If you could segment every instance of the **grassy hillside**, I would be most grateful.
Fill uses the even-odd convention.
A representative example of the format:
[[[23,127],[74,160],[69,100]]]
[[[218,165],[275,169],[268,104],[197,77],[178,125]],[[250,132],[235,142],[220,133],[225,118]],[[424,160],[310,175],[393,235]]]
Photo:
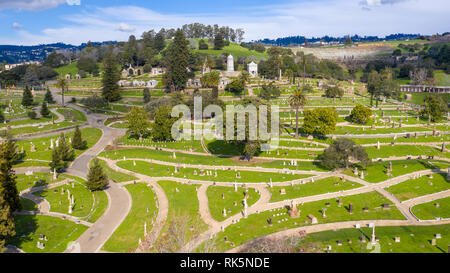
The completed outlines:
[[[229,46],[225,46],[222,50],[214,50],[212,44],[209,44],[209,49],[207,50],[201,50],[195,49],[194,52],[198,52],[210,55],[232,54],[235,58],[241,56],[248,57],[253,56],[258,59],[264,58],[268,58],[267,52],[262,53],[252,50],[250,50],[239,45],[231,42]],[[190,41],[192,45],[195,45],[198,49],[198,40],[200,39],[196,39]]]

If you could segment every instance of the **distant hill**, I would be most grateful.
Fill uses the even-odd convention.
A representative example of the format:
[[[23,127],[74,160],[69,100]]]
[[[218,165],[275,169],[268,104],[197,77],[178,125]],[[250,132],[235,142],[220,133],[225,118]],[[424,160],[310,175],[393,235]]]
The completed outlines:
[[[5,62],[9,64],[21,63],[31,61],[43,61],[46,59],[47,55],[51,53],[55,50],[68,50],[74,52],[78,50],[82,50],[87,45],[86,43],[76,46],[70,44],[58,43],[52,44],[44,44],[31,46],[9,45],[0,45],[0,62]],[[114,41],[108,41],[106,42],[92,42],[92,45],[96,46],[100,46],[106,44],[114,44],[118,42]]]
[[[286,37],[274,39],[264,39],[251,42],[257,42],[266,44],[270,45],[285,46],[291,46],[300,45],[304,44],[307,39],[309,44],[321,41],[327,43],[334,42],[339,43],[343,43],[347,40],[347,36],[339,37],[326,36],[320,37],[314,37],[308,38],[304,36],[289,36],[291,37]],[[421,34],[392,34],[382,38],[375,36],[360,36],[358,35],[350,36],[352,42],[365,42],[388,41],[406,40],[417,39]]]

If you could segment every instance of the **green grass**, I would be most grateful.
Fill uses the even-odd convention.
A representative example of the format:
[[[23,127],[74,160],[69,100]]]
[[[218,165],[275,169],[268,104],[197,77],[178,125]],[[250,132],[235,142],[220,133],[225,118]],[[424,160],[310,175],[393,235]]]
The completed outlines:
[[[195,235],[200,233],[205,230],[206,230],[207,226],[202,220],[199,213],[199,205],[196,190],[197,185],[191,185],[183,184],[171,181],[158,181],[158,183],[163,189],[168,199],[169,207],[168,217],[159,237],[161,240],[167,233],[167,231],[175,217],[187,217],[189,225],[195,227],[185,231],[185,235],[188,240],[192,239]]]
[[[381,182],[395,177],[423,170],[432,169],[437,168],[431,164],[426,160],[398,160],[394,161],[391,161],[393,170],[391,171],[392,176],[387,176],[386,171],[389,165],[389,161],[381,162],[373,162],[370,166],[365,169],[365,173],[364,180],[368,182],[375,183]],[[347,170],[343,172],[351,176],[356,176],[353,174],[353,170]]]
[[[105,161],[101,160],[99,160],[99,164],[102,166],[104,171],[108,178],[112,180],[117,183],[130,181],[137,180],[138,180],[136,177],[123,173],[116,171],[112,169],[107,165]],[[93,163],[93,161],[91,161],[91,166]]]
[[[178,172],[175,174],[175,167],[161,165],[143,161],[135,160],[136,166],[134,166],[133,161],[129,160],[116,162],[118,167],[152,177],[172,177],[196,180],[204,181],[227,182],[246,182],[244,183],[270,182],[270,178],[274,182],[290,181],[308,177],[311,175],[298,175],[262,172],[242,171],[227,170],[217,169],[217,177],[215,177],[215,171],[211,169],[212,175],[200,176],[200,169],[188,168],[183,168],[182,165],[178,168]],[[238,173],[240,173],[241,178],[237,178]],[[196,176],[193,171],[198,171]]]
[[[241,219],[238,223],[228,226],[224,232],[217,233],[217,246],[220,252],[232,248],[230,242],[234,242],[234,246],[238,246],[246,242],[261,236],[287,229],[310,225],[307,215],[312,214],[317,218],[319,224],[344,221],[361,220],[394,219],[405,219],[401,212],[396,208],[391,206],[391,210],[381,210],[381,204],[392,204],[389,200],[376,192],[369,193],[342,197],[343,202],[343,206],[338,208],[337,199],[331,199],[312,202],[298,205],[300,216],[299,218],[292,218],[287,215],[287,208],[282,208],[250,215],[245,219]],[[326,212],[327,218],[321,218],[321,210],[326,207],[326,202],[331,203]],[[354,213],[349,215],[347,208],[349,203],[353,203]],[[362,212],[363,207],[369,207],[369,212]],[[272,218],[272,226],[268,225],[268,218]],[[228,242],[223,239],[227,236]],[[201,246],[197,249],[201,252]],[[275,215],[281,213],[280,217]],[[287,221],[280,221],[283,219],[287,219]]]
[[[148,147],[150,146],[154,147],[172,149],[190,151],[200,152],[204,152],[200,140],[183,140],[171,142],[155,142],[150,139],[143,139],[140,142],[139,139],[132,138],[126,135],[119,139],[122,145],[128,145],[144,146]],[[122,123],[121,126],[118,126],[113,125],[112,127],[117,128],[127,128],[122,126],[123,125],[127,126],[127,123]]]
[[[245,196],[245,189],[239,187],[236,193],[233,187],[213,186],[209,186],[207,190],[208,201],[209,205],[209,209],[212,217],[216,220],[220,222],[236,214],[241,212],[244,208],[243,200]],[[260,196],[254,189],[250,188],[248,190],[249,196],[247,202],[248,207],[252,206],[259,198]],[[227,215],[225,218],[223,215],[223,211],[224,207],[227,211]],[[222,199],[222,193],[223,195],[225,199]]]
[[[384,227],[376,227],[376,235],[379,239],[381,253],[447,253],[447,249],[450,242],[450,224],[445,225],[427,226],[406,226]],[[370,244],[370,240],[372,229],[367,227],[359,229],[343,229],[335,231],[332,230],[308,234],[306,238],[300,243],[299,248],[306,248],[308,251],[308,245],[315,245],[319,250],[319,252],[325,252],[327,246],[330,244],[332,253],[369,253],[375,249]],[[432,247],[431,241],[438,233],[442,235],[442,239],[436,239],[437,245]],[[360,243],[361,236],[366,236],[366,243]],[[400,242],[396,243],[394,237],[400,237]],[[342,246],[338,246],[337,241],[342,241]],[[350,238],[351,243],[347,242]]]
[[[398,198],[401,201],[407,200],[421,196],[430,194],[450,189],[450,183],[446,179],[446,174],[433,174],[433,178],[429,178],[429,176],[423,176],[417,179],[411,179],[401,183],[392,186],[385,189]]]
[[[17,120],[5,123],[0,123],[0,128],[3,128],[9,126],[17,126],[24,125],[50,122],[52,121],[52,116],[56,121],[57,117],[54,113],[51,113],[50,117],[44,117],[33,119],[28,118],[26,119],[21,120]]]
[[[239,56],[248,57],[253,56],[259,59],[263,57],[267,60],[268,56],[266,52],[262,53],[256,51],[252,51],[248,49],[244,48],[239,45],[232,43],[231,42],[229,46],[225,46],[222,50],[215,50],[211,49],[205,50],[194,50],[194,52],[205,53],[203,54],[213,55],[232,54],[234,58],[241,57]]]
[[[47,161],[51,161],[52,154],[52,150],[50,148],[49,150],[51,139],[53,139],[54,146],[59,134],[52,136],[18,141],[17,144],[19,151],[25,150],[26,154],[22,162],[18,162],[14,167],[23,167],[26,163],[29,167],[31,164],[38,163],[39,160]],[[77,157],[90,148],[96,144],[101,137],[102,133],[100,129],[90,127],[81,129],[82,138],[87,141],[87,148],[84,150],[75,150],[75,157]],[[67,142],[69,138],[73,138],[74,130],[65,133],[66,140]],[[35,151],[31,153],[31,142],[35,147]],[[48,162],[45,162],[44,166],[48,166]]]
[[[445,73],[444,71],[440,70],[435,70],[434,72],[434,76],[435,82],[437,86],[450,86],[450,75]]]
[[[66,74],[70,74],[73,76],[74,76],[79,73],[78,72],[77,64],[75,61],[74,63],[68,64],[54,69],[59,75],[60,76],[65,76]]]
[[[53,180],[53,173],[49,173],[37,172],[32,175],[28,176],[25,174],[17,174],[16,182],[16,186],[19,192],[30,188],[43,186],[51,184],[62,181],[62,180],[71,177],[65,174],[59,174],[56,180]]]
[[[68,208],[69,204],[68,195],[68,190],[74,197],[75,204],[73,208],[73,212],[71,215],[90,222],[95,222],[103,213],[106,209],[108,203],[108,199],[104,191],[100,191],[92,192],[84,185],[85,181],[81,178],[71,177],[75,181],[73,182],[74,188],[71,184],[65,185],[35,193],[34,194],[46,199],[50,204],[50,211],[59,213],[68,214]],[[64,194],[60,193],[64,188]]]
[[[405,94],[409,94],[411,95],[411,99],[406,101],[408,102],[419,105],[424,105],[424,100],[427,95],[429,95],[429,93],[403,93]],[[432,94],[440,97],[445,101],[450,101],[450,94],[446,93],[440,93],[442,94],[436,93],[438,94]]]
[[[102,152],[99,156],[115,160],[123,159],[124,155],[127,158],[155,159],[167,162],[171,162],[183,164],[221,166],[246,166],[268,168],[272,168],[314,171],[325,171],[320,165],[314,162],[298,162],[298,166],[283,165],[284,161],[278,160],[264,160],[261,162],[256,162],[244,160],[236,160],[232,158],[209,156],[205,156],[195,155],[178,152],[176,154],[176,159],[172,158],[173,153],[169,152],[146,149],[132,148],[134,149],[125,149],[113,150]]]
[[[450,197],[440,199],[430,202],[421,204],[414,206],[411,210],[413,214],[417,217],[422,220],[433,220],[437,218],[437,217],[442,218],[450,218]],[[437,202],[439,205],[439,207],[436,207]]]
[[[25,211],[37,211],[38,209],[38,205],[32,201],[28,199],[21,197],[20,196],[20,201],[22,205],[22,210]]]
[[[15,225],[16,235],[8,243],[18,247],[28,253],[52,253],[63,252],[67,247],[69,243],[74,241],[83,233],[87,230],[86,226],[58,218],[46,216],[16,215],[15,218]],[[37,244],[40,234],[45,235],[48,239],[48,241],[41,241],[45,244],[45,248],[41,250],[37,248]]]
[[[75,109],[69,108],[64,108],[62,109],[58,109],[57,111],[62,114],[65,118],[65,120],[73,122],[83,121],[83,122],[87,121],[87,119],[85,115],[82,112]]]
[[[135,184],[127,185],[126,188],[129,192],[132,198],[132,206],[130,211],[126,218],[116,230],[103,247],[104,250],[112,252],[133,252],[138,246],[139,238],[144,239],[144,227],[147,222],[147,230],[149,233],[153,225],[152,223],[155,219],[157,214],[156,202],[157,202],[155,195],[149,186],[144,183],[139,183]]]
[[[303,184],[299,184],[292,186],[276,186],[267,189],[271,192],[271,198],[270,202],[276,202],[289,199],[293,199],[308,196],[323,194],[332,192],[343,191],[361,187],[362,185],[358,183],[349,181],[342,182],[340,178],[336,177],[331,177],[319,180],[314,182],[310,182]],[[284,189],[286,193],[283,195],[281,195],[281,189]]]
[[[41,132],[65,128],[81,124],[85,122],[75,122],[75,123],[67,121],[63,121],[63,122],[41,126],[30,126],[18,128],[14,128],[8,131],[14,136]]]
[[[418,156],[420,155],[445,157],[449,157],[450,153],[443,153],[438,149],[434,147],[427,146],[399,145],[393,146],[380,146],[379,151],[376,147],[370,146],[372,147],[364,147],[369,157],[373,159],[376,158],[387,158],[393,156]]]

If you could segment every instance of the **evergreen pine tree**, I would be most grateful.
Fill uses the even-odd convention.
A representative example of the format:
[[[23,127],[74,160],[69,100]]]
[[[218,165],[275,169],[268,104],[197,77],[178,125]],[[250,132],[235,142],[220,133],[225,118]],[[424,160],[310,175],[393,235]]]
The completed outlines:
[[[58,148],[54,148],[52,152],[52,160],[49,164],[52,170],[57,170],[55,171],[60,172],[67,168],[67,162],[63,161],[59,152]]]
[[[21,211],[22,207],[19,196],[18,190],[17,190],[15,178],[16,178],[15,173],[12,167],[15,160],[17,160],[18,156],[16,152],[16,144],[10,141],[7,141],[0,144],[0,191],[5,202],[7,202],[11,213],[17,210]]]
[[[40,112],[43,117],[48,117],[50,115],[50,111],[47,106],[47,102],[44,100],[41,107],[41,111]]]
[[[59,143],[58,147],[55,148],[52,153],[52,160],[50,164],[50,167],[54,170],[58,171],[59,172],[64,170],[68,166],[68,162],[72,161],[74,158],[74,152],[69,146],[66,141],[64,134],[61,134],[59,138]]]
[[[223,34],[219,33],[215,36],[214,43],[214,50],[222,50],[224,46]]]
[[[121,97],[118,82],[120,79],[120,73],[118,69],[118,64],[116,58],[111,51],[105,54],[103,64],[104,72],[102,78],[102,96],[106,101],[110,102],[120,100]]]
[[[25,88],[23,92],[22,105],[25,106],[31,106],[33,103],[33,96],[28,86],[25,86]]]
[[[49,88],[47,86],[47,91],[45,95],[44,100],[45,101],[49,104],[54,104],[55,102],[53,98],[52,93],[51,93]]]
[[[86,148],[87,144],[87,142],[86,141],[82,139],[82,136],[81,131],[77,125],[74,134],[74,136],[72,140],[72,147],[75,149],[81,150]]]
[[[186,39],[182,30],[178,29],[175,34],[175,37],[166,52],[165,56],[167,65],[167,71],[164,76],[164,82],[167,88],[173,92],[183,90],[189,77],[188,76],[188,72],[186,68],[189,66],[189,53],[188,42]]]
[[[150,101],[151,95],[149,89],[150,88],[144,88],[143,93],[143,98],[145,103],[148,103]]]
[[[94,191],[100,190],[105,187],[108,183],[108,179],[106,175],[103,170],[102,166],[99,163],[98,159],[94,159],[93,165],[92,166],[89,170],[88,177],[86,184],[89,190]]]
[[[58,147],[60,155],[62,160],[68,162],[73,160],[74,158],[74,152],[70,147],[67,142],[64,134],[61,134],[59,138],[59,147]]]
[[[3,193],[1,187],[0,189],[0,253],[3,253],[6,249],[5,247],[9,238],[15,235],[15,225],[13,220],[13,216],[9,205],[3,197]]]

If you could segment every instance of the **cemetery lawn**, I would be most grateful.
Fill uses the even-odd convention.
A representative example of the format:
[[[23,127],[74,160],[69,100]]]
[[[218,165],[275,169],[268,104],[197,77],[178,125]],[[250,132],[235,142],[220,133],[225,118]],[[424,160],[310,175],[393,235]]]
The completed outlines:
[[[438,199],[431,202],[421,204],[414,206],[411,210],[413,214],[417,217],[422,220],[433,220],[437,217],[447,219],[445,218],[450,218],[450,197],[445,197],[447,198]],[[436,207],[435,203],[439,203],[439,208]]]
[[[373,159],[376,158],[387,158],[393,156],[428,156],[449,157],[450,153],[443,153],[438,149],[434,147],[428,146],[401,145],[397,145],[393,146],[380,146],[379,151],[376,147],[370,146],[372,147],[364,147],[369,157]]]
[[[17,128],[13,128],[9,130],[10,132],[13,136],[29,134],[43,132],[58,129],[66,128],[70,127],[84,123],[85,122],[75,122],[63,121],[63,122],[41,126],[30,126]]]
[[[224,232],[217,233],[217,241],[218,251],[225,251],[232,248],[230,242],[234,243],[235,247],[261,236],[266,235],[287,229],[295,228],[308,225],[311,225],[306,215],[313,214],[317,219],[319,224],[345,221],[364,220],[379,220],[383,219],[402,220],[406,218],[403,215],[390,201],[376,191],[362,194],[342,197],[343,202],[343,206],[339,207],[335,198],[305,203],[297,206],[300,213],[300,218],[292,218],[288,215],[286,207],[262,212],[258,214],[251,214],[246,219],[242,219],[237,223],[226,227]],[[327,201],[331,204],[326,211],[327,218],[322,218],[322,208],[326,208]],[[353,204],[354,213],[349,215],[348,208],[349,203]],[[381,209],[382,204],[391,204],[390,210],[385,210]],[[362,212],[363,207],[369,207],[369,212]],[[270,217],[272,220],[272,227],[268,223]],[[225,235],[228,239],[228,243],[224,239]],[[278,216],[275,215],[281,213],[283,214]],[[283,219],[288,219],[285,221],[280,221]],[[196,250],[201,250],[201,246]]]
[[[207,225],[202,220],[199,213],[199,206],[196,189],[197,185],[190,185],[169,181],[158,181],[158,183],[164,190],[168,199],[169,209],[166,222],[159,236],[158,240],[163,240],[163,238],[174,219],[184,222],[185,219],[188,223],[188,226],[193,226],[194,228],[186,231],[186,243],[194,237],[207,229]],[[176,247],[181,247],[182,245]]]
[[[450,224],[445,225],[427,226],[408,226],[376,227],[376,235],[379,239],[381,253],[445,253],[450,243]],[[370,244],[359,242],[362,236],[366,236],[366,242],[370,242],[370,238],[372,233],[372,228],[365,227],[360,229],[353,228],[351,229],[343,229],[335,231],[332,230],[308,234],[300,244],[298,248],[307,248],[307,244],[312,244],[320,248],[324,253],[328,245],[331,245],[331,253],[369,253],[375,249]],[[433,247],[430,242],[438,233],[442,235],[442,239],[436,239],[437,245]],[[395,242],[395,237],[400,237],[400,243]],[[338,246],[337,241],[342,241],[342,246]],[[351,238],[351,243],[347,242]]]
[[[108,204],[108,199],[104,191],[98,191],[92,192],[84,185],[85,181],[82,179],[77,177],[69,176],[70,179],[74,180],[75,187],[72,189],[71,183],[54,188],[34,193],[35,194],[47,200],[50,204],[50,211],[59,213],[68,214],[68,209],[69,203],[67,190],[69,190],[71,195],[74,195],[75,204],[73,208],[73,212],[71,215],[90,222],[95,222],[103,213],[106,209]],[[60,194],[62,189],[64,189],[64,194]]]
[[[79,121],[87,121],[87,119],[85,115],[82,112],[72,108],[61,108],[57,110],[57,111],[64,116],[66,121],[78,122]]]
[[[151,188],[145,183],[139,183],[135,184],[130,184],[125,186],[132,198],[132,206],[130,211],[125,219],[115,231],[102,248],[110,252],[134,252],[134,250],[138,248],[139,238],[144,239],[144,226],[147,222],[147,230],[149,233],[153,225],[152,223],[156,218],[158,212],[156,206],[157,200]]]
[[[141,141],[138,140],[140,139],[130,138],[126,135],[120,139],[121,145],[127,145],[150,146],[154,147],[171,149],[180,150],[190,151],[191,150],[197,152],[204,152],[200,140],[192,140],[190,141],[184,140],[172,142],[155,142],[150,139],[144,139]],[[127,123],[123,123],[120,125],[127,124]]]
[[[411,179],[401,183],[392,186],[385,189],[398,198],[401,201],[403,201],[421,196],[430,194],[450,189],[450,183],[446,179],[447,174],[433,174],[433,178],[430,178],[426,175],[421,177],[417,179]],[[433,183],[430,186],[429,182]]]
[[[34,119],[26,118],[28,119],[16,120],[5,123],[0,123],[0,128],[2,128],[2,129],[8,126],[17,126],[24,125],[50,122],[52,121],[52,116],[56,121],[58,117],[54,114],[55,113],[50,112],[50,117],[42,117]]]
[[[329,177],[314,182],[310,182],[303,184],[299,184],[292,186],[275,186],[272,188],[268,187],[267,189],[271,192],[271,197],[270,202],[276,202],[289,199],[294,199],[309,196],[348,190],[361,187],[362,185],[356,182],[348,181],[342,182],[340,178],[336,177]],[[281,189],[285,189],[286,194],[281,195]]]
[[[32,201],[28,199],[21,197],[20,198],[20,203],[21,201],[23,211],[37,211],[38,209],[38,205]]]
[[[112,180],[117,183],[126,182],[128,181],[139,180],[135,177],[124,173],[118,172],[114,170],[107,165],[105,161],[99,159],[99,163],[103,168],[104,171],[108,178]],[[93,161],[91,161],[90,164],[91,166],[93,163]]]
[[[205,176],[200,176],[200,169],[194,168],[183,168],[181,164],[176,174],[175,171],[175,167],[160,165],[144,161],[135,160],[136,166],[134,166],[132,160],[118,161],[117,166],[124,169],[146,175],[152,177],[172,177],[203,181],[224,182],[253,183],[269,182],[271,177],[273,182],[291,181],[308,177],[311,175],[298,175],[262,172],[244,171],[225,170],[219,169],[217,171],[217,177],[215,177],[215,171],[211,169],[212,175],[206,175],[206,169],[205,172]],[[236,177],[239,172],[241,177],[240,179]],[[193,171],[198,171],[196,176]]]
[[[25,174],[17,174],[16,177],[16,185],[19,192],[23,192],[22,191],[30,188],[43,186],[59,182],[67,178],[71,177],[71,176],[64,174],[59,174],[56,180],[53,180],[53,174],[49,172],[37,172],[32,175],[28,176]]]
[[[370,166],[365,169],[364,174],[365,172],[364,180],[368,182],[375,183],[381,182],[399,176],[423,170],[432,169],[437,168],[431,164],[426,160],[397,160],[395,161],[391,161],[393,170],[392,169],[391,176],[386,175],[386,171],[389,165],[389,161],[379,162],[373,162]],[[353,170],[348,169],[344,171],[344,173],[351,176],[356,176],[353,174]],[[358,168],[360,172],[362,168]],[[405,163],[407,167],[405,169]]]
[[[205,50],[194,50],[194,52],[205,53],[203,54],[212,55],[216,55],[218,56],[224,54],[231,54],[236,58],[241,56],[246,57],[254,56],[255,57],[259,59],[264,57],[267,60],[268,56],[266,52],[261,53],[253,50],[250,50],[239,45],[231,42],[229,46],[225,46],[222,50],[215,50],[211,49]]]
[[[236,214],[241,212],[244,208],[243,200],[245,195],[245,189],[239,186],[237,192],[234,191],[234,187],[212,186],[207,187],[207,194],[208,198],[209,208],[211,215],[214,219],[220,222]],[[248,208],[256,202],[257,202],[260,196],[253,188],[248,188],[249,198],[248,197],[247,202]],[[223,211],[224,207],[227,211],[227,215],[225,218],[223,215]],[[222,194],[224,194],[224,199],[222,199]],[[234,202],[237,202],[235,207]]]
[[[22,162],[19,162],[13,167],[33,166],[37,163],[37,166],[48,166],[48,163],[50,163],[52,156],[52,150],[49,149],[51,140],[52,138],[54,145],[60,134],[35,139],[21,140],[16,143],[20,152],[23,148],[26,153],[26,155]],[[80,129],[81,130],[82,138],[87,141],[87,148],[84,150],[79,150],[75,149],[75,158],[79,156],[83,153],[88,149],[95,145],[102,136],[102,132],[100,129],[88,127]],[[69,138],[73,138],[74,130],[65,133],[67,143]],[[35,151],[31,153],[31,142],[35,147]]]
[[[283,165],[283,160],[265,160],[258,162],[243,160],[238,160],[234,158],[223,157],[194,155],[180,152],[176,152],[176,159],[173,159],[173,153],[164,151],[148,149],[133,148],[131,149],[122,149],[105,151],[99,154],[99,156],[115,160],[123,159],[123,157],[130,158],[152,159],[169,162],[184,164],[199,165],[222,166],[247,166],[252,167],[273,168],[298,170],[313,171],[327,171],[320,167],[318,163],[314,162],[297,162],[298,166]]]
[[[69,221],[54,217],[44,216],[20,215],[15,215],[15,225],[16,235],[11,239],[9,243],[16,246],[25,252],[30,253],[59,253],[64,251],[67,247],[69,242],[74,241],[89,228],[86,226]],[[48,241],[41,240],[45,245],[45,249],[41,249],[37,248],[37,243],[41,234],[45,235],[48,239]]]

